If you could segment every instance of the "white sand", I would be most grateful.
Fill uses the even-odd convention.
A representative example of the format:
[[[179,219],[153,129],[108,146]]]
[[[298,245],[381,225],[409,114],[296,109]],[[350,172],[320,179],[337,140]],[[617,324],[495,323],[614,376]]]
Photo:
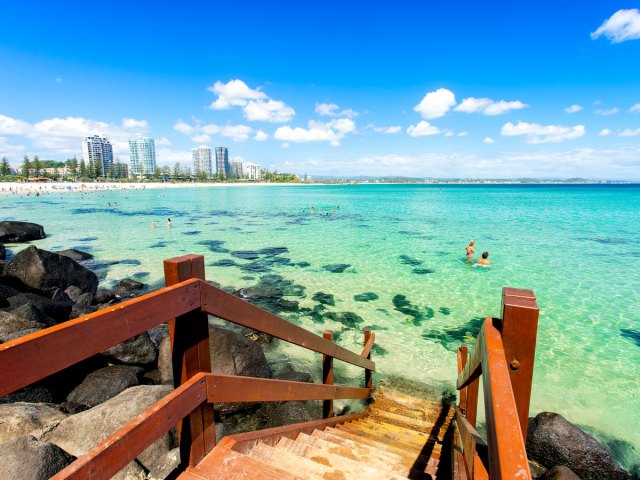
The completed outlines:
[[[0,182],[0,195],[5,194],[35,194],[75,192],[85,192],[119,190],[130,191],[134,190],[155,189],[194,188],[219,187],[267,186],[286,185],[302,185],[300,184],[294,184],[255,182],[221,183],[135,183],[95,182],[96,183],[87,182],[78,182],[74,183],[70,182]]]

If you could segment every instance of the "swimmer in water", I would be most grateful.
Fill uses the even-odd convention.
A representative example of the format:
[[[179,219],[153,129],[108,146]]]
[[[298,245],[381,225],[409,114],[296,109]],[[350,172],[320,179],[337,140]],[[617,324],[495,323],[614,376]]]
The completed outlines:
[[[476,264],[484,266],[486,266],[490,265],[491,262],[488,259],[488,257],[489,253],[485,251],[485,252],[482,253],[482,257],[481,258],[477,260]]]
[[[168,228],[172,228],[172,223],[170,218],[168,218],[167,221],[167,226]]]
[[[473,260],[474,251],[475,247],[475,241],[471,240],[469,244],[466,248],[466,259],[470,262],[474,261]]]
[[[156,224],[152,222],[151,224],[151,228],[154,229],[156,228]]]

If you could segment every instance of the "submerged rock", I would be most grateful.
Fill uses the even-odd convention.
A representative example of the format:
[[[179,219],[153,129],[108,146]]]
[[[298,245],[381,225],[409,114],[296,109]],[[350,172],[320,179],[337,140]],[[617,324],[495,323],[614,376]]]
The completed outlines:
[[[413,318],[413,324],[417,326],[424,320],[433,318],[434,314],[433,308],[425,307],[420,307],[412,304],[405,295],[398,294],[393,297],[392,302],[396,310]]]
[[[317,292],[312,296],[312,300],[313,300],[322,304],[331,306],[335,306],[335,301],[334,296],[333,294],[329,294],[322,292]]]
[[[329,272],[334,273],[342,273],[347,269],[351,267],[351,265],[349,264],[329,264],[331,265],[326,265],[322,266],[323,269]]]
[[[372,292],[365,292],[363,293],[354,295],[354,300],[359,302],[363,302],[374,301],[379,299],[378,295]]]
[[[611,454],[600,442],[576,427],[559,414],[551,412],[543,412],[529,420],[526,444],[528,455],[533,459],[547,468],[552,468],[558,465],[563,465],[569,468],[580,478],[584,480],[609,479],[622,480],[627,478],[627,474],[614,459]]]
[[[145,285],[142,283],[132,279],[126,278],[127,279],[120,280],[117,285],[117,289],[128,292],[133,291],[145,289]]]
[[[92,259],[93,255],[87,252],[75,249],[68,249],[64,250],[55,252],[59,255],[67,257],[77,262],[81,262],[87,260]]]
[[[84,292],[95,293],[98,283],[98,278],[94,273],[71,259],[60,255],[31,246],[18,253],[6,267],[6,274],[16,278],[27,287],[44,295],[50,296],[58,288],[64,290],[70,286],[75,286]]]
[[[360,316],[352,312],[327,312],[322,315],[323,319],[335,321],[341,323],[346,326],[351,328],[355,328],[364,321]]]
[[[423,332],[422,337],[429,340],[435,340],[449,350],[454,351],[459,347],[461,343],[469,343],[474,342],[485,320],[483,317],[477,317],[460,326],[444,328],[443,330],[427,330]]]
[[[4,480],[48,480],[76,459],[54,444],[38,441],[34,436],[22,436],[0,444],[0,477]]]
[[[46,236],[43,226],[34,223],[15,221],[2,221],[0,224],[0,242],[13,243],[27,242],[28,241],[42,239],[46,237]]]
[[[420,275],[430,274],[436,272],[432,269],[426,268],[414,268],[413,270],[412,268],[412,273]]]
[[[417,259],[409,256],[407,255],[400,255],[398,258],[400,259],[400,263],[407,265],[413,266],[417,266],[422,265],[423,261]]]

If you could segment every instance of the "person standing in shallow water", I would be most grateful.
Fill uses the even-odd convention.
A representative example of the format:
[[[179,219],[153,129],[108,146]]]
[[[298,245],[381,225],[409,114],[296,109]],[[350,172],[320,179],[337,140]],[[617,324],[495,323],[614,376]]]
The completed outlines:
[[[167,219],[167,224],[166,224],[168,228],[172,228],[172,223],[170,218]]]
[[[484,253],[483,251],[481,258],[477,260],[477,262],[476,263],[480,265],[490,265],[491,262],[488,259],[488,257],[489,253],[485,251]]]
[[[470,262],[474,261],[473,260],[474,251],[475,247],[475,241],[471,240],[466,248],[466,259]]]

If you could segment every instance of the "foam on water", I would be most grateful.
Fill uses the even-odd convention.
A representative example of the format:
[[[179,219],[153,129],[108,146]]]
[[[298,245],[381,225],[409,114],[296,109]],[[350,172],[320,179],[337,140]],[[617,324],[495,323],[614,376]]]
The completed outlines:
[[[254,261],[230,252],[254,251],[269,247],[285,247],[289,250],[276,256],[291,260],[266,266],[268,270],[307,288],[299,306],[313,308],[315,292],[334,294],[335,306],[326,306],[329,311],[356,313],[365,320],[359,327],[375,324],[378,344],[386,351],[375,358],[380,373],[452,385],[456,375],[455,346],[462,341],[472,341],[482,317],[499,315],[501,286],[534,289],[541,311],[531,411],[556,410],[571,420],[628,441],[640,449],[640,227],[640,186],[335,186],[186,189],[53,195],[36,198],[0,197],[4,217],[42,223],[50,237],[35,244],[45,249],[77,248],[92,251],[98,262],[137,261],[105,265],[101,272],[106,285],[139,272],[149,272],[144,281],[158,287],[162,284],[162,259],[187,253],[205,254],[207,265],[207,277],[226,287],[239,288],[255,284],[266,272],[236,267]],[[361,332],[332,319],[316,324],[311,317],[288,313],[283,315],[318,333],[327,328],[341,333],[339,343],[354,350],[362,344]],[[492,266],[486,269],[473,269],[464,261],[464,248],[471,238],[477,241],[476,253],[489,250]],[[293,347],[285,351],[309,366],[316,361]],[[380,298],[366,302],[355,301],[354,294],[373,292]],[[324,265],[349,264],[342,273],[330,272]],[[336,212],[323,208],[310,215],[309,206],[339,206]],[[167,216],[173,220],[173,229],[164,227]],[[109,207],[107,202],[118,202],[119,208]]]

